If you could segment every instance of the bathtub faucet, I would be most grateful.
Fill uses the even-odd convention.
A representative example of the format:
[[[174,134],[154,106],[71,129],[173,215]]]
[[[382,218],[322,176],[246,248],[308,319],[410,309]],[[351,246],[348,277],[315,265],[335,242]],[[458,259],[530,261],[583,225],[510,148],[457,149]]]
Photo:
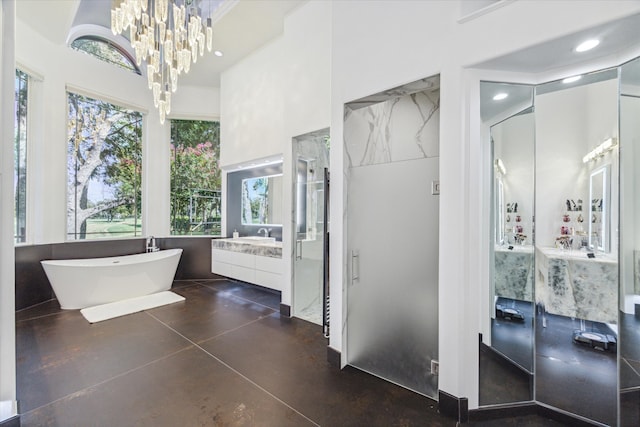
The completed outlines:
[[[155,240],[155,236],[151,236],[147,238],[146,245],[146,252],[155,252],[160,250],[160,248],[156,246]]]

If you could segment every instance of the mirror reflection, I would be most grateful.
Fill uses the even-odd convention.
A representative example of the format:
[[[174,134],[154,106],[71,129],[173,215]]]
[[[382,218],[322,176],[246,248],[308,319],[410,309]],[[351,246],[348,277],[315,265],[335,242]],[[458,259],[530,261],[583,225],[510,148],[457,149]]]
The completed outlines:
[[[640,164],[640,58],[621,66],[620,99],[620,127],[621,173],[620,186],[621,192],[620,217],[621,224],[620,243],[620,293],[619,360],[620,413],[620,426],[636,426],[640,417],[640,352],[640,169],[636,166]]]
[[[265,176],[248,178],[242,180],[242,197],[241,216],[243,225],[255,225],[259,224],[272,225],[282,224],[282,175]]]
[[[487,130],[492,149],[492,223],[494,240],[490,249],[492,266],[486,318],[488,322],[483,334],[480,352],[481,375],[480,404],[485,405],[532,400],[533,344],[533,257],[534,143],[534,117],[532,103],[533,89],[529,86],[481,82],[483,124]],[[499,95],[508,90],[511,96],[500,99]]]
[[[490,281],[485,292],[489,301],[483,320],[480,365],[480,405],[488,405],[530,400],[607,425],[617,425],[618,277],[618,217],[635,222],[635,203],[629,202],[619,216],[619,186],[629,193],[627,200],[640,200],[632,191],[635,183],[640,181],[632,172],[640,157],[628,161],[627,176],[619,182],[618,129],[618,69],[584,75],[570,82],[555,81],[535,87],[535,102],[506,102],[498,106],[496,100],[515,99],[517,93],[528,86],[481,82],[481,111],[485,143],[491,146],[491,202]],[[640,270],[634,239],[626,231],[621,241],[626,252],[622,273],[626,275],[623,302],[626,312],[635,313],[635,295],[639,294],[635,272]],[[620,120],[621,132],[637,135],[640,109],[638,83],[633,101],[620,100],[622,111],[628,110]],[[634,353],[635,346],[629,346],[626,361],[632,372],[640,372],[640,355]],[[626,394],[631,410],[631,419],[638,420],[637,395]],[[622,330],[640,330],[630,318]],[[636,392],[640,384],[640,375],[636,375],[637,384],[626,383]],[[527,372],[529,381],[525,381],[513,372]],[[508,389],[512,396],[501,395],[500,388]],[[523,394],[524,384],[531,387]],[[501,99],[494,96],[503,91]]]
[[[618,149],[614,144],[606,150],[600,149],[607,140],[616,141],[618,129],[618,89],[617,70],[608,70],[583,76],[575,83],[553,82],[536,87],[535,107],[536,111],[536,253],[535,294],[536,302],[535,371],[536,381],[535,398],[538,402],[609,425],[617,424],[617,319],[618,283],[617,236],[607,230],[617,230],[618,204]]]

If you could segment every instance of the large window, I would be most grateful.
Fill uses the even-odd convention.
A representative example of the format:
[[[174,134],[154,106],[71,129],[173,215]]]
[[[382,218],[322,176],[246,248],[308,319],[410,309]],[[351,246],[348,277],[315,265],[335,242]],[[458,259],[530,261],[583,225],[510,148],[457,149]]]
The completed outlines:
[[[171,120],[171,235],[220,235],[221,206],[220,179],[220,171],[218,167],[219,151],[219,122],[178,120]]]
[[[28,75],[17,69],[15,80],[15,119],[14,158],[14,243],[24,243],[26,240],[26,188],[27,134],[27,110],[28,88]]]
[[[68,152],[67,219],[67,235],[69,240],[122,237],[132,237],[141,235],[141,167],[142,161],[141,138],[142,118],[141,114],[109,103],[68,92]]]

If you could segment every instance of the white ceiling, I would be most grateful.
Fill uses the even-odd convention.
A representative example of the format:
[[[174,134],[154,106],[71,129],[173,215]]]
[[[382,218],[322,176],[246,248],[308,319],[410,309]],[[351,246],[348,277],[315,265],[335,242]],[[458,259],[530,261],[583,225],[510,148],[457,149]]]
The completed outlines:
[[[188,75],[181,77],[181,85],[219,87],[221,72],[232,66],[252,52],[282,34],[285,15],[308,0],[238,0],[214,25],[214,48],[225,53],[222,58],[206,52],[192,67]],[[110,18],[111,0],[18,0],[16,4],[16,12],[18,19],[54,43],[65,44],[72,27],[83,24],[91,24],[103,26],[110,30]]]
[[[580,31],[502,56],[475,65],[471,68],[475,68],[528,73],[543,73],[582,63],[591,62],[600,58],[622,53],[640,45],[640,14],[636,14],[595,27]],[[601,42],[595,49],[581,53],[574,52],[575,47],[582,42],[592,38],[598,38]]]
[[[636,14],[595,27],[574,33],[473,65],[471,68],[522,73],[532,76],[538,75],[531,80],[541,83],[546,83],[545,77],[562,75],[563,70],[570,70],[583,64],[594,63],[604,58],[624,58],[630,52],[637,54],[640,50],[640,14]],[[485,84],[481,89],[481,108],[483,121],[496,117],[518,106],[529,104],[533,86],[501,84]],[[577,45],[590,38],[598,38],[601,42],[597,47],[587,52],[577,53],[574,50]],[[640,73],[626,72],[625,83],[640,86]],[[508,99],[496,102],[491,99],[499,89],[511,93]],[[538,85],[538,90],[556,90],[560,87],[569,87],[558,82],[554,82],[542,86]],[[591,78],[584,78],[574,85],[588,84]],[[598,78],[599,74],[593,74],[592,78]]]

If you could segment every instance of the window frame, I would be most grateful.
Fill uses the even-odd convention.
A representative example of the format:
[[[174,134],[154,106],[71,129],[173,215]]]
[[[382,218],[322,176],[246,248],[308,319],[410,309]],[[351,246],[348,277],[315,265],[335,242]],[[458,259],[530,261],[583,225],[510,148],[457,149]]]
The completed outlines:
[[[137,64],[135,58],[124,48],[121,45],[110,39],[96,34],[84,34],[76,37],[70,41],[69,46],[72,49],[76,51],[81,52],[108,64],[113,65],[121,69],[132,72],[139,75],[143,75],[141,69]],[[110,61],[105,58],[96,55],[86,50],[73,46],[77,41],[86,41],[102,43],[121,54],[128,62],[128,63],[131,68],[125,66],[119,63]]]

